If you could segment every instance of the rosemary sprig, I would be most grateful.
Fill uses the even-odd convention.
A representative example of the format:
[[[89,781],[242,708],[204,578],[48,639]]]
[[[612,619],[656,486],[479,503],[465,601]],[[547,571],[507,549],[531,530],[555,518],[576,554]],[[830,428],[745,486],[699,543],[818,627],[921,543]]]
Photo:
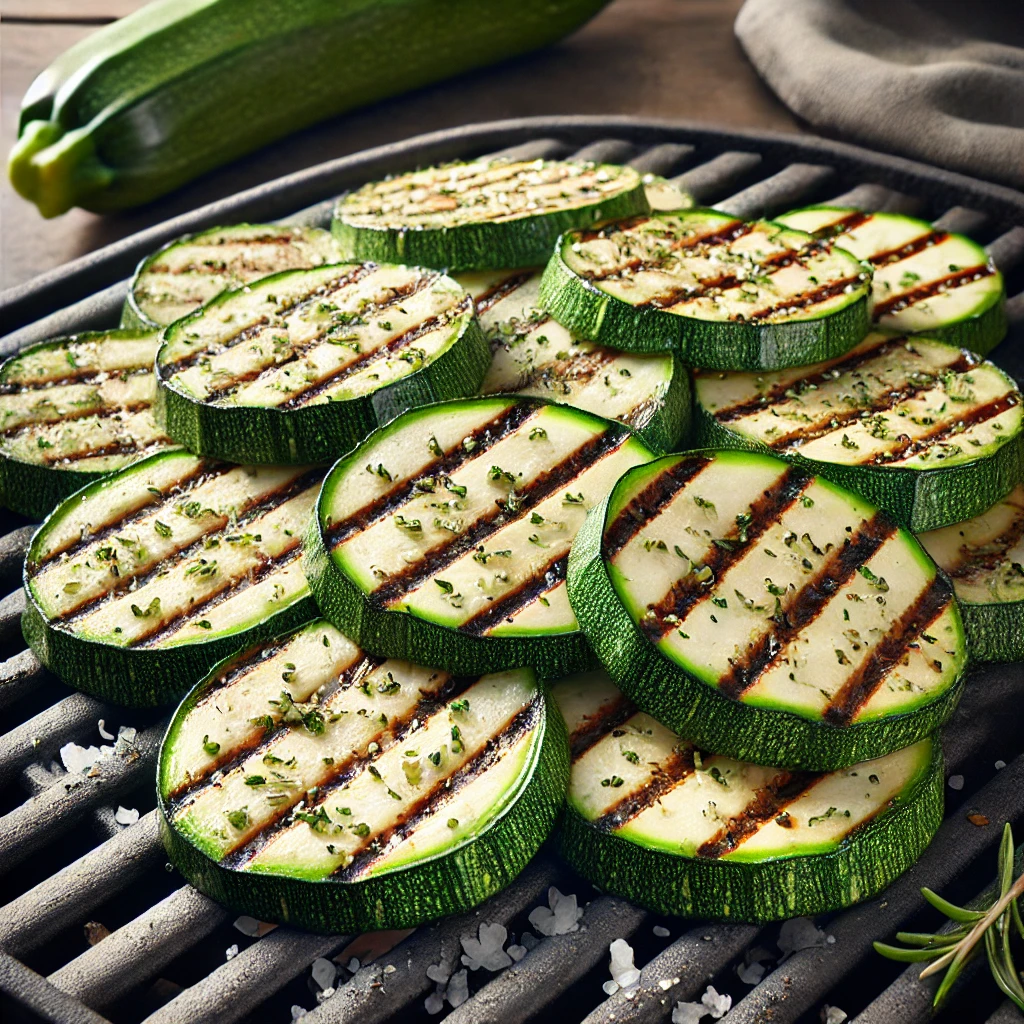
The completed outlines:
[[[1024,986],[1014,961],[1012,946],[1013,932],[1024,940],[1024,928],[1019,903],[1024,895],[1024,872],[1014,881],[1014,849],[1011,825],[1006,822],[999,852],[998,873],[999,895],[987,909],[972,910],[953,905],[926,887],[920,890],[927,902],[950,918],[957,926],[934,934],[899,932],[897,938],[906,948],[877,942],[873,944],[877,952],[891,959],[907,962],[932,961],[920,974],[921,979],[945,970],[945,975],[934,997],[933,1006],[939,1007],[966,965],[984,949],[993,978],[1005,995],[1024,1012]]]

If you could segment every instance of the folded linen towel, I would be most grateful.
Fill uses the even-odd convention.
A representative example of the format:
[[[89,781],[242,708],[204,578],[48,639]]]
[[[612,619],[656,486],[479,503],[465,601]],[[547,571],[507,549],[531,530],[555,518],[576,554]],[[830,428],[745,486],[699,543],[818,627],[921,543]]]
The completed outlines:
[[[778,0],[747,0],[737,19],[734,30],[747,55],[766,82],[797,115],[825,133],[1024,189],[1024,0]]]

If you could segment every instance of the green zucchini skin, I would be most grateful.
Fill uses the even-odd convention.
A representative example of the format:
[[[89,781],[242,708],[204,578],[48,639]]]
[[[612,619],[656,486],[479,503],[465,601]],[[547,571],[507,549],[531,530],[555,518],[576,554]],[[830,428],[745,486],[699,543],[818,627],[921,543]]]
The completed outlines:
[[[267,295],[306,274],[323,272],[324,268],[313,271],[286,271],[260,279],[259,284],[220,294],[205,306],[171,325],[164,333],[164,342],[157,356],[158,389],[155,410],[158,421],[175,441],[194,452],[234,462],[269,464],[296,464],[328,462],[352,448],[377,427],[405,410],[438,401],[471,394],[477,390],[490,362],[490,347],[470,306],[458,314],[458,334],[445,349],[417,369],[378,389],[338,401],[306,404],[294,409],[255,405],[224,406],[203,400],[178,384],[173,367],[168,365],[172,345],[206,317],[216,318],[222,308],[234,300],[254,294]]]
[[[686,364],[711,370],[778,369],[802,365],[843,354],[860,341],[869,330],[867,272],[848,302],[833,312],[798,320],[756,323],[708,320],[678,315],[656,307],[633,305],[604,291],[570,267],[565,256],[576,240],[572,232],[561,237],[545,268],[540,291],[540,304],[561,324],[583,338],[636,353],[678,350]]]
[[[654,911],[674,916],[760,923],[844,908],[874,896],[915,863],[942,822],[944,803],[944,765],[940,742],[934,739],[931,760],[897,805],[859,827],[830,851],[744,861],[684,855],[653,847],[588,822],[570,798],[557,835],[558,852],[575,870],[599,888]]]
[[[917,469],[889,464],[880,466],[835,463],[806,457],[799,450],[787,451],[774,450],[754,437],[728,428],[701,402],[699,374],[695,386],[694,417],[694,439],[699,447],[743,449],[781,457],[839,485],[860,494],[887,512],[908,530],[919,533],[942,527],[978,515],[1008,494],[1024,476],[1024,431],[1020,431],[994,451],[977,459],[937,468]],[[871,336],[883,338],[883,331]]]
[[[616,492],[635,470],[626,472],[615,489],[590,511],[574,540],[569,559],[567,581],[570,604],[599,661],[618,687],[642,710],[704,749],[753,763],[818,771],[832,771],[906,747],[937,730],[955,710],[965,685],[966,661],[960,615],[954,601],[952,609],[962,655],[956,678],[940,695],[916,710],[838,726],[773,707],[755,707],[728,697],[673,662],[641,632],[616,592],[602,551],[609,506]],[[680,456],[666,456],[660,461],[667,463]],[[686,453],[714,456],[713,452]]]
[[[553,829],[560,813],[569,779],[569,751],[565,722],[545,686],[538,683],[545,703],[527,773],[516,799],[475,835],[450,849],[353,882],[328,877],[315,880],[231,869],[201,850],[170,822],[172,815],[166,780],[169,747],[182,720],[235,657],[221,663],[185,697],[171,721],[161,750],[157,770],[160,831],[169,859],[195,888],[237,912],[322,933],[357,932],[412,927],[472,908],[509,885],[524,868]]]
[[[899,214],[883,213],[866,214],[851,208],[818,205],[792,211],[776,218],[779,223],[813,233],[817,237],[830,237],[860,258],[868,260],[880,271],[873,284],[871,303],[872,321],[884,329],[925,334],[984,356],[999,344],[1008,329],[1003,278],[981,246],[965,236],[940,231],[930,222]],[[907,283],[917,288],[934,280],[934,268],[941,276],[962,269],[965,259],[986,276],[982,297],[964,311],[945,313],[928,309],[926,298],[891,313],[875,307],[889,299],[895,277],[893,267],[911,276]],[[950,263],[948,256],[923,277],[913,269],[935,245],[952,247],[957,263]],[[883,239],[875,246],[854,234],[877,227]],[[944,289],[939,297],[947,303],[958,288]]]
[[[515,6],[459,1],[442,9],[427,0],[403,0],[385,9],[315,0],[285,5],[262,1],[257,9],[246,0],[160,0],[94,33],[63,56],[28,90],[18,141],[10,157],[9,174],[19,193],[37,204],[44,216],[53,217],[76,205],[102,213],[148,202],[208,171],[322,119],[546,45],[578,27],[604,6],[603,0],[528,1]],[[459,24],[457,44],[450,30]]]
[[[292,269],[308,268],[338,261],[338,254],[330,233],[322,229],[288,225],[240,224],[229,227],[212,228],[174,240],[140,262],[130,282],[121,317],[121,327],[159,330],[185,315],[223,291],[237,288],[270,274]],[[153,281],[170,260],[172,264],[196,249],[219,252],[225,257],[219,262],[208,256],[197,269],[193,261],[170,267],[164,272],[179,278],[183,274],[192,280],[193,293],[174,304],[172,296],[152,295]],[[271,249],[260,252],[260,245]],[[165,301],[167,309],[159,310]]]
[[[355,262],[367,260],[383,263],[407,263],[453,271],[488,269],[510,269],[544,264],[562,232],[602,221],[644,213],[650,209],[641,175],[627,167],[531,161],[520,165],[526,173],[549,168],[570,167],[628,178],[629,186],[625,190],[566,209],[555,209],[544,213],[493,220],[468,220],[448,226],[361,223],[349,210],[382,183],[372,183],[339,199],[331,226],[343,258]],[[471,169],[478,167],[483,174],[503,166],[502,160],[491,164],[447,165],[406,175],[410,183],[449,174],[463,167]]]

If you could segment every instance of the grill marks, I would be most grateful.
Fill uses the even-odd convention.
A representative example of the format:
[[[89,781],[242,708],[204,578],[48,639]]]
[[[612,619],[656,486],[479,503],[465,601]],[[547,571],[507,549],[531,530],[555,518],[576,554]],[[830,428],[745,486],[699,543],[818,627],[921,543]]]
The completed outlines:
[[[825,301],[857,287],[861,282],[861,276],[849,276],[819,286],[810,291],[804,292],[756,311],[749,316],[735,314],[729,319],[750,322],[762,321],[780,312],[804,309]]]
[[[539,386],[562,382],[577,384],[586,384],[618,358],[619,353],[611,349],[600,347],[585,351],[579,351],[564,359],[556,359],[533,366],[524,378],[516,382],[517,390],[533,389]]]
[[[692,748],[680,746],[674,750],[667,760],[652,766],[651,775],[645,784],[616,803],[592,823],[600,831],[616,831],[643,812],[658,803],[662,797],[686,782],[694,774],[695,768],[694,752]]]
[[[873,319],[877,321],[884,316],[897,312],[909,306],[917,304],[939,294],[995,274],[995,270],[990,264],[984,264],[966,268],[923,283],[917,287],[903,292],[875,304],[872,313]]]
[[[852,231],[872,218],[871,214],[858,210],[852,210],[839,219],[818,229],[813,233],[816,238],[833,238],[838,235]]]
[[[656,642],[686,619],[695,605],[709,598],[715,581],[720,581],[732,566],[737,564],[759,539],[778,522],[797,501],[811,483],[812,477],[790,468],[750,506],[751,520],[746,528],[746,542],[741,542],[739,528],[732,528],[725,539],[732,542],[726,546],[713,545],[703,564],[712,570],[709,587],[697,581],[693,572],[678,580],[664,597],[649,610],[654,613],[641,621],[641,629]],[[678,621],[670,623],[665,621],[668,615],[674,615]]]
[[[573,763],[577,761],[609,733],[618,728],[637,713],[637,708],[623,694],[617,693],[615,697],[599,706],[593,714],[584,716],[583,720],[570,734],[570,747],[571,759]]]
[[[947,232],[932,230],[902,245],[872,254],[868,258],[871,263],[876,266],[890,263],[899,262],[946,240],[950,237]]]
[[[718,690],[728,698],[738,700],[780,656],[786,645],[811,624],[860,567],[866,563],[896,531],[896,525],[878,512],[870,521],[863,522],[843,546],[831,552],[816,572],[793,597],[785,611],[775,620],[776,627],[752,643],[744,654],[731,661],[730,671],[718,680]]]
[[[458,628],[462,630],[477,635],[485,634],[505,620],[510,622],[513,615],[557,586],[566,578],[568,556],[564,555],[550,560],[532,576],[524,580],[507,592],[484,609],[471,617]]]
[[[491,288],[476,296],[474,300],[477,313],[482,315],[503,299],[525,285],[534,276],[535,272],[531,270],[495,282]]]

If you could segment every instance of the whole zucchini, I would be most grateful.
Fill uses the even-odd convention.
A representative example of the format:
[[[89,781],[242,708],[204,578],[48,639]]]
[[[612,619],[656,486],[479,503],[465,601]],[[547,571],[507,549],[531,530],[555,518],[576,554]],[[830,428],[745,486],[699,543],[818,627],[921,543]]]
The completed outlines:
[[[521,0],[516,4],[485,0],[290,0],[158,0],[78,43],[38,77],[24,98],[19,137],[9,159],[10,179],[20,194],[36,203],[44,217],[56,216],[76,205],[99,212],[145,203],[216,167],[311,123],[550,43],[581,25],[608,0]]]

